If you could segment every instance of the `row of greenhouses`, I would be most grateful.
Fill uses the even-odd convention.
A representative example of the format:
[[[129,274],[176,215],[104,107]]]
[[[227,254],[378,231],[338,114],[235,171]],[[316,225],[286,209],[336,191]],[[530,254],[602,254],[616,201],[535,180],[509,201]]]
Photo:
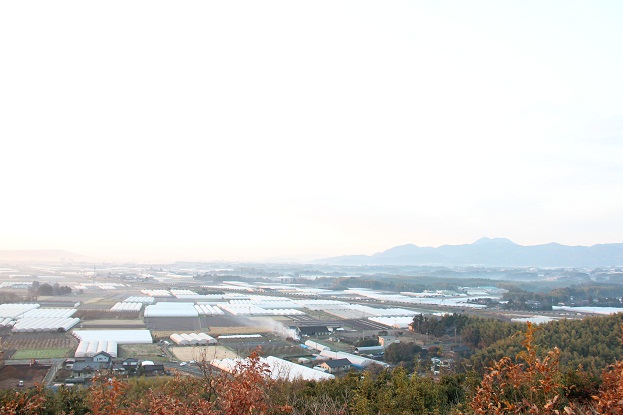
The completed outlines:
[[[228,304],[219,305],[221,308],[234,315],[268,316],[282,316],[305,315],[305,313],[299,310],[293,309],[267,309],[254,305],[242,305]]]
[[[152,290],[145,289],[140,291],[142,292],[142,293],[152,297],[172,297],[171,293],[167,290],[160,289]]]
[[[155,304],[146,306],[144,314],[145,317],[198,317],[199,313],[195,308],[195,304],[191,302],[182,302],[178,303],[174,302],[160,302]]]
[[[103,351],[109,354],[114,358],[118,357],[117,356],[117,348],[118,344],[114,341],[100,340],[88,340],[80,342],[78,347],[75,352],[74,356],[77,358],[92,357],[98,353]]]
[[[11,318],[0,318],[0,328],[14,325],[15,323],[15,321]]]
[[[154,342],[150,331],[146,329],[129,329],[107,330],[99,330],[77,329],[72,331],[72,334],[78,339],[82,341],[108,341],[108,339],[114,339],[119,344],[150,344]]]
[[[302,303],[298,303],[288,299],[284,300],[260,299],[239,299],[237,300],[230,300],[229,303],[233,305],[255,305],[264,308],[276,309],[281,308],[289,309],[294,308],[304,308],[306,304]]]
[[[0,304],[0,318],[12,318],[14,319],[22,315],[26,312],[40,307],[40,304],[26,304],[20,303],[16,304]]]
[[[194,307],[200,315],[224,315],[225,313],[217,306],[206,305],[200,304],[202,305],[195,305]]]
[[[141,302],[118,302],[110,309],[113,311],[130,312],[135,311],[139,311],[143,308],[143,303]]]
[[[138,302],[146,304],[151,304],[155,302],[155,298],[147,296],[130,296],[123,301],[126,302]]]
[[[75,326],[80,322],[80,318],[67,318],[63,317],[59,318],[37,318],[23,318],[18,320],[13,327],[12,332],[17,333],[46,332],[66,332]]]
[[[24,313],[21,317],[26,318],[70,318],[76,313],[77,309],[59,308],[36,308],[38,309],[33,309]]]
[[[210,336],[205,333],[183,333],[179,334],[175,333],[170,336],[170,338],[173,342],[180,346],[193,345],[201,345],[216,344],[217,340]]]

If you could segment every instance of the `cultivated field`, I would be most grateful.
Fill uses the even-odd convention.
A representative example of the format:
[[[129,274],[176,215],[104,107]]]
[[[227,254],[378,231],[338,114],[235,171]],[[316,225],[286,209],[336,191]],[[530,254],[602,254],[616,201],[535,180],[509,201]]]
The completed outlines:
[[[235,358],[237,356],[235,352],[221,345],[214,346],[206,346],[184,347],[171,347],[171,351],[178,360],[185,361],[195,360],[199,362],[205,359],[205,360],[209,361],[213,359]]]
[[[11,357],[11,359],[45,359],[60,358],[69,357],[70,353],[72,349],[33,349],[31,350],[16,350]]]
[[[269,327],[255,326],[239,326],[237,327],[210,327],[210,330],[209,334],[214,337],[223,334],[259,334],[273,331]]]
[[[160,356],[163,352],[160,346],[156,344],[125,344],[121,345],[118,345],[118,358],[126,358],[130,357],[143,359],[147,360],[158,361],[167,361],[167,359]]]
[[[21,359],[42,358],[40,359],[59,357],[65,357],[70,355],[72,350],[76,348],[78,344],[78,340],[68,334],[60,333],[26,333],[7,336],[2,338],[2,348],[6,351],[5,358],[14,359]]]
[[[202,330],[179,330],[175,331],[169,330],[152,330],[151,332],[154,338],[168,340],[173,333],[195,333],[204,332],[212,337],[216,337],[222,334],[258,334],[270,332],[271,331],[268,327],[252,326],[217,327],[212,326],[209,330],[204,329]]]
[[[0,368],[0,390],[5,389],[11,389],[16,388],[19,380],[24,380],[24,388],[29,388],[34,387],[36,383],[42,383],[42,382],[50,368],[50,366],[44,366],[36,365],[32,366],[28,365],[8,365]]]
[[[142,329],[146,328],[146,327],[142,319],[134,318],[136,319],[103,319],[101,318],[96,320],[84,321],[80,323],[80,328],[99,329]],[[108,312],[105,316],[111,316]],[[126,317],[125,315],[121,317]]]

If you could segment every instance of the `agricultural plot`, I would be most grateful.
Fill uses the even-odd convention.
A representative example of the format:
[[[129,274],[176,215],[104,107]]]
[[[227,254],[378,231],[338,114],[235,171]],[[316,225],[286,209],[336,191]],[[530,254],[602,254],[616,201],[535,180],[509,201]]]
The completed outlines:
[[[20,359],[43,359],[62,358],[70,356],[71,349],[32,349],[30,350],[16,350],[11,357],[11,359],[19,360]]]
[[[89,328],[98,329],[145,329],[146,325],[144,324],[142,319],[102,319],[87,321],[83,321],[80,326],[81,328],[85,329]]]
[[[255,326],[241,326],[237,327],[210,327],[210,331],[209,334],[214,337],[218,335],[225,334],[250,334],[271,332],[272,331],[269,327]]]
[[[184,347],[172,347],[171,350],[175,357],[181,361],[189,361],[194,360],[199,362],[205,360],[209,362],[213,359],[235,358],[238,357],[236,353],[228,348],[220,345],[208,346]]]
[[[392,327],[380,323],[365,319],[353,319],[351,320],[345,320],[344,323],[345,326],[351,327],[357,330],[387,330],[392,329]]]
[[[118,356],[121,358],[126,358],[130,357],[148,360],[157,361],[163,361],[167,360],[160,356],[163,352],[160,346],[156,344],[123,344],[118,346]]]
[[[8,365],[0,368],[0,390],[5,389],[15,389],[19,380],[24,381],[24,388],[32,388],[37,384],[41,384],[50,368],[50,366],[38,365],[31,366],[29,365]]]
[[[64,357],[69,355],[70,351],[76,348],[78,344],[77,340],[70,335],[50,333],[40,333],[32,334],[21,334],[8,336],[3,338],[2,346],[7,353],[6,358],[21,359],[39,358],[43,359],[57,357]],[[48,358],[47,354],[51,355]]]
[[[208,329],[194,330],[187,330],[187,332],[193,332],[200,331],[205,332],[211,336],[216,337],[220,335],[243,334],[258,334],[271,332],[271,329],[267,327],[257,326],[240,326],[222,327],[212,326]],[[169,340],[170,335],[184,330],[151,330],[152,335],[157,339]]]
[[[83,320],[99,320],[108,319],[106,320],[115,319],[123,320],[128,319],[138,319],[140,316],[140,311],[136,310],[132,311],[122,311],[110,310],[110,306],[107,305],[106,308],[99,309],[93,308],[86,309],[84,308],[78,309],[75,316]]]

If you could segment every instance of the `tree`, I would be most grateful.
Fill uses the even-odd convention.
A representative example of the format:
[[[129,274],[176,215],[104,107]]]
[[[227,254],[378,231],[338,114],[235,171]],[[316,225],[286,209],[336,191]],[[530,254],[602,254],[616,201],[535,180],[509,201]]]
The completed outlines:
[[[50,296],[54,295],[54,291],[53,287],[49,284],[48,283],[44,283],[39,286],[38,291],[38,295],[46,296]]]
[[[557,347],[547,353],[546,357],[542,359],[538,357],[534,345],[534,336],[535,328],[528,322],[528,326],[523,344],[526,350],[520,353],[517,357],[524,363],[513,363],[509,357],[504,357],[493,365],[483,379],[470,405],[473,414],[484,415],[512,415],[526,414],[541,415],[557,415],[564,414],[571,415],[575,412],[566,399],[558,359],[560,353]]]

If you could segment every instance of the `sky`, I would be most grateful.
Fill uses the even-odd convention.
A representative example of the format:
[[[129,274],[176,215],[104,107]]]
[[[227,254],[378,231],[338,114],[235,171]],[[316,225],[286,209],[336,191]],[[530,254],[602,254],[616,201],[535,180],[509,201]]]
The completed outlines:
[[[525,246],[554,242],[573,245],[623,242],[623,4],[619,1],[293,1],[123,1],[98,2],[66,1],[1,2],[0,13],[0,250],[62,249],[99,258],[147,261],[309,259],[348,254],[371,254],[405,243],[427,246],[470,243],[482,237],[505,237]]]

